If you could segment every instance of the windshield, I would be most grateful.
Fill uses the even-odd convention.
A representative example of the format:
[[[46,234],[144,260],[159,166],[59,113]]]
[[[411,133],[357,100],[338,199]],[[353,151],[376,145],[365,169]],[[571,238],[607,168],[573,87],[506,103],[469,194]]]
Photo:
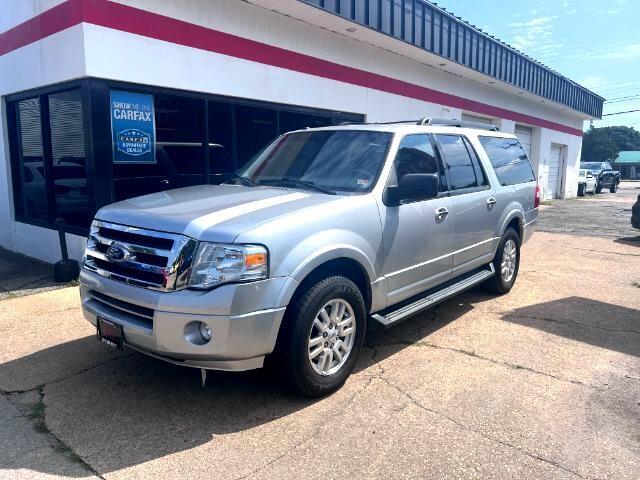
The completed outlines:
[[[372,188],[380,172],[392,138],[392,133],[382,132],[354,130],[326,130],[291,133],[278,138],[237,174],[247,178],[257,185],[276,185],[293,186],[297,188],[322,190],[334,192],[365,193]]]
[[[597,162],[586,162],[580,164],[580,168],[585,169],[594,170],[601,169],[602,165],[601,163]]]

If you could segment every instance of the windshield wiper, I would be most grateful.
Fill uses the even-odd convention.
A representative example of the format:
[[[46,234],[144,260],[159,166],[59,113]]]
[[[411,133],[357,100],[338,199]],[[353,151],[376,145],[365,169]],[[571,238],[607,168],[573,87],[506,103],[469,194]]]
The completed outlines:
[[[317,185],[313,182],[290,177],[282,177],[278,178],[260,180],[259,184],[269,185],[270,184],[274,185],[281,184],[288,184],[293,186],[300,187],[316,191],[323,193],[332,195],[336,195],[336,192],[330,189]]]
[[[249,178],[238,174],[239,173],[233,172],[232,172],[229,179],[225,182],[223,183],[228,183],[229,181],[238,180],[244,185],[247,186],[252,187],[256,186],[256,183]]]

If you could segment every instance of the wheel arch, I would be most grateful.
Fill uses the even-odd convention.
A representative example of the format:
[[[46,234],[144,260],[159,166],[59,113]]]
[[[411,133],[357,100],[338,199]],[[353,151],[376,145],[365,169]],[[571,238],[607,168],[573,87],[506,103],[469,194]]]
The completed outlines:
[[[515,210],[509,213],[503,222],[500,232],[501,237],[509,227],[514,229],[522,242],[522,238],[523,240],[524,226],[525,222],[523,213],[519,210]]]
[[[295,274],[295,279],[281,294],[281,298],[278,303],[282,305],[288,305],[292,302],[312,285],[321,280],[330,276],[337,275],[343,276],[354,282],[361,292],[364,299],[367,312],[370,311],[372,300],[372,291],[371,284],[372,280],[366,267],[358,260],[350,256],[343,255],[330,258],[326,258],[321,261],[316,261],[304,268],[302,273]]]

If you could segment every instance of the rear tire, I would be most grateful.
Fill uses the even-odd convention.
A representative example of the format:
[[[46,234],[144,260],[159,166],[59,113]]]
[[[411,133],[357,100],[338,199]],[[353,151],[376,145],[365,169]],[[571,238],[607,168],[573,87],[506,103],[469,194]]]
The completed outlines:
[[[579,184],[578,187],[577,195],[580,197],[584,197],[585,195],[585,191],[586,185],[584,184]]]
[[[495,275],[483,284],[486,289],[497,294],[505,294],[509,292],[515,283],[519,271],[520,255],[520,239],[514,228],[507,228],[501,238],[496,254],[492,263],[495,269]]]
[[[342,386],[354,368],[365,337],[366,323],[366,309],[363,296],[358,287],[351,280],[341,276],[332,276],[321,280],[311,286],[301,295],[294,299],[287,309],[275,354],[276,363],[285,374],[290,387],[298,394],[309,397],[319,397],[332,393]],[[355,330],[351,338],[347,333],[352,325]]]

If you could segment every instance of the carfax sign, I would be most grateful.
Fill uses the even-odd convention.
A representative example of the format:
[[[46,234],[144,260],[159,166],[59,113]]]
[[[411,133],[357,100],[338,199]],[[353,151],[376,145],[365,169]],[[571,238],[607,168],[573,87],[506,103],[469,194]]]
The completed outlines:
[[[113,163],[155,163],[155,132],[153,95],[112,90],[110,94],[111,112],[111,122],[113,149]]]

